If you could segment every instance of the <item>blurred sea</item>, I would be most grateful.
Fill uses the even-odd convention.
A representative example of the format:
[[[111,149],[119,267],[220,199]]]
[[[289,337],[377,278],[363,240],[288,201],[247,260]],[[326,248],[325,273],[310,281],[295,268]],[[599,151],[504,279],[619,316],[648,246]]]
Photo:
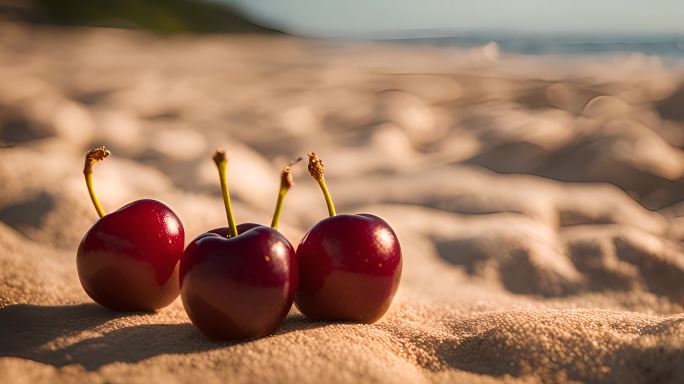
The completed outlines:
[[[522,35],[504,36],[489,34],[469,34],[456,37],[425,37],[396,39],[397,42],[413,44],[424,44],[440,46],[450,46],[462,48],[469,48],[481,46],[491,42],[496,42],[502,52],[521,54],[542,55],[586,55],[624,53],[640,53],[648,55],[656,55],[666,59],[678,61],[684,59],[684,36],[557,36],[553,35],[535,36]]]

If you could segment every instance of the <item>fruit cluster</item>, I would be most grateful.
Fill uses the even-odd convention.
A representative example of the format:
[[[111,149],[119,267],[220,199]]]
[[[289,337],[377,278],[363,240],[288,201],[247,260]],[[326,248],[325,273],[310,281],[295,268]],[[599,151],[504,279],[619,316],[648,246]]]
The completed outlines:
[[[224,151],[217,149],[213,158],[219,173],[228,226],[210,230],[198,236],[184,249],[184,228],[177,215],[162,202],[147,199],[135,201],[107,215],[102,208],[92,185],[92,166],[110,155],[109,151],[100,146],[86,154],[84,173],[90,196],[100,218],[85,235],[78,248],[77,265],[80,281],[87,294],[96,302],[110,309],[126,311],[154,311],[169,305],[180,293],[184,307],[192,323],[212,339],[241,339],[261,337],[272,333],[284,319],[293,304],[308,318],[318,321],[345,321],[372,323],[380,319],[389,307],[399,285],[402,263],[400,244],[393,229],[381,218],[368,214],[349,215],[337,214],[325,182],[323,161],[314,153],[309,154],[308,170],[322,190],[330,216],[314,225],[295,248],[277,229],[284,197],[293,184],[290,165],[283,169],[276,207],[270,227],[251,223],[235,224],[227,180],[227,159]]]

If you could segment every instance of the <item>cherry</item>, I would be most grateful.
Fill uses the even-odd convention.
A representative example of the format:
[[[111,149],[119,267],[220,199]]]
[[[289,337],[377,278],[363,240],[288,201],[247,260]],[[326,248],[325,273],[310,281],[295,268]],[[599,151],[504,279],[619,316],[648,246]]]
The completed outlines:
[[[184,231],[181,221],[169,207],[158,201],[147,199],[132,202],[112,213],[106,214],[98,200],[92,184],[92,168],[95,163],[108,157],[111,153],[102,146],[88,152],[85,159],[84,175],[92,202],[100,218],[86,233],[79,246],[77,253],[77,267],[80,281],[85,291],[94,301],[103,306],[114,310],[131,311],[139,310],[152,311],[165,307],[179,295],[178,272],[178,262],[183,252],[184,240]]]
[[[397,290],[401,276],[402,262],[400,243],[395,233],[388,223],[376,216],[368,214],[348,215],[337,215],[323,175],[324,171],[323,161],[314,153],[310,153],[308,169],[310,173],[318,183],[324,195],[330,216],[314,225],[303,238],[298,246],[296,253],[299,265],[300,285],[295,297],[295,305],[304,315],[313,320],[332,321],[350,321],[364,323],[372,323],[380,319],[388,309]]]
[[[229,227],[211,230],[195,238],[187,247],[181,259],[180,270],[181,297],[185,310],[194,325],[210,338],[222,340],[256,338],[270,334],[282,321],[290,310],[298,283],[298,272],[294,249],[287,239],[276,230],[284,198],[292,183],[289,166],[283,170],[280,190],[271,228],[251,223],[235,225],[226,177],[227,160],[224,151],[218,149],[213,157],[219,171],[223,196]]]

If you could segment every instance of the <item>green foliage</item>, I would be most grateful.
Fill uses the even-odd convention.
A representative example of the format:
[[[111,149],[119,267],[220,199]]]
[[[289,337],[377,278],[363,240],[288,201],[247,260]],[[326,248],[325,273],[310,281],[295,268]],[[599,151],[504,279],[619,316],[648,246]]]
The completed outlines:
[[[272,33],[276,31],[253,23],[244,19],[234,10],[226,6],[195,0],[33,0],[42,21],[55,24],[101,26],[147,29],[162,34],[168,34],[189,32],[210,33]]]

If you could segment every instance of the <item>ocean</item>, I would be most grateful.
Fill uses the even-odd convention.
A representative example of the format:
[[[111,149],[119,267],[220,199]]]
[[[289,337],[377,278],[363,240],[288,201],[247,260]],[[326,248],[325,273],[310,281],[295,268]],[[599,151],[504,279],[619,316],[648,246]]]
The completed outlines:
[[[680,60],[684,58],[684,36],[569,36],[547,35],[500,35],[483,33],[444,37],[427,37],[392,39],[391,41],[412,44],[426,44],[440,46],[450,46],[462,48],[471,48],[481,46],[490,42],[494,42],[498,44],[500,51],[509,53],[537,55],[587,55],[621,53],[639,53],[658,56],[668,59]]]

